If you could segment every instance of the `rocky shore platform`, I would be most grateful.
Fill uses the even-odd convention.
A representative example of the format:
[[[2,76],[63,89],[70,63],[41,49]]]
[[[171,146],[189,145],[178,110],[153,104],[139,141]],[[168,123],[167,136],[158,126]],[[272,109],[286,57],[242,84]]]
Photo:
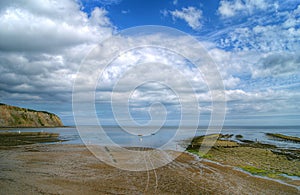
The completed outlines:
[[[170,163],[156,169],[145,171],[130,171],[122,170],[106,164],[97,158],[83,145],[51,144],[33,144],[29,145],[2,146],[0,150],[0,194],[240,194],[299,194],[299,189],[296,184],[289,184],[263,178],[242,171],[229,164],[243,166],[242,159],[247,158],[240,154],[245,153],[238,150],[257,151],[252,153],[247,152],[251,159],[253,158],[252,164],[247,166],[255,167],[256,160],[252,155],[258,151],[262,155],[266,155],[271,159],[263,165],[271,168],[275,157],[280,163],[285,156],[277,157],[277,155],[260,148],[234,147],[213,149],[206,157],[210,159],[224,162],[224,164],[213,162],[204,158],[199,158],[192,154],[187,152],[182,153],[180,156]],[[119,159],[127,159],[130,164],[131,156],[109,150],[105,150],[99,146],[99,148],[108,153],[112,158]],[[288,164],[280,169],[279,171],[286,169],[294,173],[289,166],[298,169],[295,164]],[[170,154],[175,154],[176,152],[170,150]],[[133,161],[131,166],[135,166]]]

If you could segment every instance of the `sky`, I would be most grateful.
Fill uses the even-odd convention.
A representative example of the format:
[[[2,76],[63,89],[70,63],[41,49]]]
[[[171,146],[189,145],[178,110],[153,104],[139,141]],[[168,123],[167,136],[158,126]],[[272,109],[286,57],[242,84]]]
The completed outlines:
[[[221,99],[216,98],[216,102],[224,101],[226,105],[225,125],[300,125],[300,2],[293,0],[168,0],[157,0],[145,1],[136,0],[0,0],[0,102],[33,109],[50,111],[60,116],[65,125],[74,125],[73,109],[74,95],[79,98],[83,109],[78,112],[85,118],[85,122],[89,124],[90,109],[85,111],[86,91],[96,83],[94,87],[96,113],[102,124],[111,125],[132,119],[141,124],[146,124],[153,119],[164,119],[168,125],[177,125],[185,114],[189,118],[199,117],[199,125],[207,125],[213,114],[214,85],[217,77],[205,75],[214,67],[204,66],[201,73],[195,64],[174,51],[184,50],[185,55],[195,54],[194,43],[187,42],[185,37],[174,35],[166,36],[158,31],[151,34],[143,33],[139,34],[134,29],[129,37],[122,36],[122,32],[135,27],[145,25],[156,25],[168,27],[190,35],[203,46],[202,52],[210,56],[218,71],[215,75],[219,75],[224,86],[223,91],[225,98]],[[127,51],[122,50],[137,43],[147,45],[155,43],[165,45],[167,48],[149,47],[142,47]],[[99,67],[103,60],[112,60],[106,67]],[[116,47],[119,54],[112,59],[110,54]],[[129,110],[131,119],[127,115],[125,110]],[[101,50],[95,53],[95,48]],[[202,53],[194,58],[200,58]],[[167,116],[160,116],[163,112]],[[85,70],[80,69],[84,66]]]

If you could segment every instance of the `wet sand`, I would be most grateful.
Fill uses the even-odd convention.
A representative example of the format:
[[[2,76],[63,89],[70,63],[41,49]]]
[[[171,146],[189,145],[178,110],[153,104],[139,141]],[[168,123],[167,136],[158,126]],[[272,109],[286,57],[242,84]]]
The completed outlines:
[[[298,188],[277,182],[256,177],[240,171],[232,167],[198,159],[189,154],[184,153],[174,161],[164,166],[154,170],[139,172],[121,170],[103,163],[89,152],[85,146],[79,145],[45,144],[35,144],[31,145],[27,145],[8,147],[2,146],[0,149],[0,194],[274,194],[300,194]],[[109,155],[117,156],[117,152]]]

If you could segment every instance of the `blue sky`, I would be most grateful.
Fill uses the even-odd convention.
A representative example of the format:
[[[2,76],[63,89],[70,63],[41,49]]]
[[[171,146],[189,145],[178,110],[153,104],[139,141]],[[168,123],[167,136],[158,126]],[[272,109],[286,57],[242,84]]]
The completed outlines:
[[[201,35],[205,36],[208,32],[213,32],[224,27],[224,24],[220,20],[219,13],[217,12],[219,5],[219,1],[158,1],[160,0],[148,1],[131,0],[125,1],[118,1],[110,3],[95,0],[93,1],[81,1],[83,6],[83,11],[89,14],[94,8],[96,6],[104,7],[108,11],[108,15],[112,22],[119,30],[123,30],[132,27],[142,25],[162,25],[172,27],[194,35]],[[201,16],[201,25],[205,25],[205,27],[198,31],[193,30],[189,25],[187,25],[184,19],[177,18],[172,16],[171,11],[179,11],[183,8],[187,8],[192,7],[202,12],[203,16]]]
[[[191,0],[152,1],[130,0],[72,0],[52,1],[48,0],[41,2],[30,0],[26,1],[20,0],[10,1],[2,0],[0,4],[0,102],[40,110],[46,110],[58,114],[66,125],[74,125],[72,102],[73,85],[77,77],[77,73],[85,58],[98,44],[126,29],[142,25],[159,25],[174,28],[194,36],[203,46],[214,61],[223,80],[227,106],[225,125],[300,125],[300,28],[300,3],[293,0],[220,0],[209,1]],[[171,64],[185,74],[185,78],[189,78],[196,92],[187,91],[187,86],[170,70],[140,67],[136,66],[130,78],[123,78],[123,88],[116,92],[116,103],[120,104],[124,99],[130,102],[130,113],[133,118],[143,124],[150,121],[149,109],[152,103],[162,102],[167,112],[167,124],[178,124],[180,117],[180,105],[178,97],[165,86],[158,84],[150,84],[142,85],[126,97],[126,87],[134,81],[139,81],[140,77],[173,80],[174,90],[184,93],[183,101],[189,102],[191,95],[197,96],[200,119],[200,125],[205,125],[209,122],[212,107],[210,90],[203,80],[202,76],[193,69],[189,63],[179,57],[157,49],[142,49],[126,53],[114,62],[104,73],[105,78],[100,78],[96,90],[96,112],[103,124],[115,124],[111,100],[114,85],[129,69],[127,64],[146,62],[140,59],[148,59]],[[148,35],[144,37],[131,37],[136,41],[152,41]],[[168,37],[169,41],[180,44],[183,40],[178,37]],[[126,41],[122,40],[111,47],[123,48]],[[99,78],[99,72],[95,71],[85,76]],[[87,117],[88,124],[89,112],[83,110],[82,115]],[[96,70],[97,66],[90,65],[92,70]],[[89,85],[83,82],[82,87]],[[103,54],[102,59],[108,58]],[[172,47],[177,48],[176,43]]]

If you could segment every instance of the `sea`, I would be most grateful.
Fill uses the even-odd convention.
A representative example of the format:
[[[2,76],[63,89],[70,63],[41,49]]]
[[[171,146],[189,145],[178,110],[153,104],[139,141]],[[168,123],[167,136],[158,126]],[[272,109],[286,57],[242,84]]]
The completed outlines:
[[[194,136],[207,135],[212,133],[216,133],[216,130],[211,130],[206,127],[199,127],[196,129],[192,129],[188,127],[182,127],[180,128],[168,126],[159,128],[155,132],[148,135],[136,134],[126,131],[126,129],[118,126],[102,126],[100,129],[99,126],[82,126],[79,128],[75,126],[70,127],[48,128],[18,128],[8,129],[4,131],[17,132],[44,132],[59,133],[61,144],[76,144],[117,145],[123,147],[143,147],[162,148],[166,146],[171,146],[165,148],[171,148],[177,150],[181,150],[186,147]],[[234,135],[229,139],[238,141],[235,135],[242,135],[244,140],[248,140],[275,145],[281,148],[287,148],[300,149],[300,144],[293,142],[275,139],[266,135],[266,133],[278,133],[290,136],[300,137],[300,126],[277,126],[273,127],[269,126],[268,127],[264,126],[225,126],[217,132],[223,134]],[[138,132],[140,127],[136,127],[136,132]]]

